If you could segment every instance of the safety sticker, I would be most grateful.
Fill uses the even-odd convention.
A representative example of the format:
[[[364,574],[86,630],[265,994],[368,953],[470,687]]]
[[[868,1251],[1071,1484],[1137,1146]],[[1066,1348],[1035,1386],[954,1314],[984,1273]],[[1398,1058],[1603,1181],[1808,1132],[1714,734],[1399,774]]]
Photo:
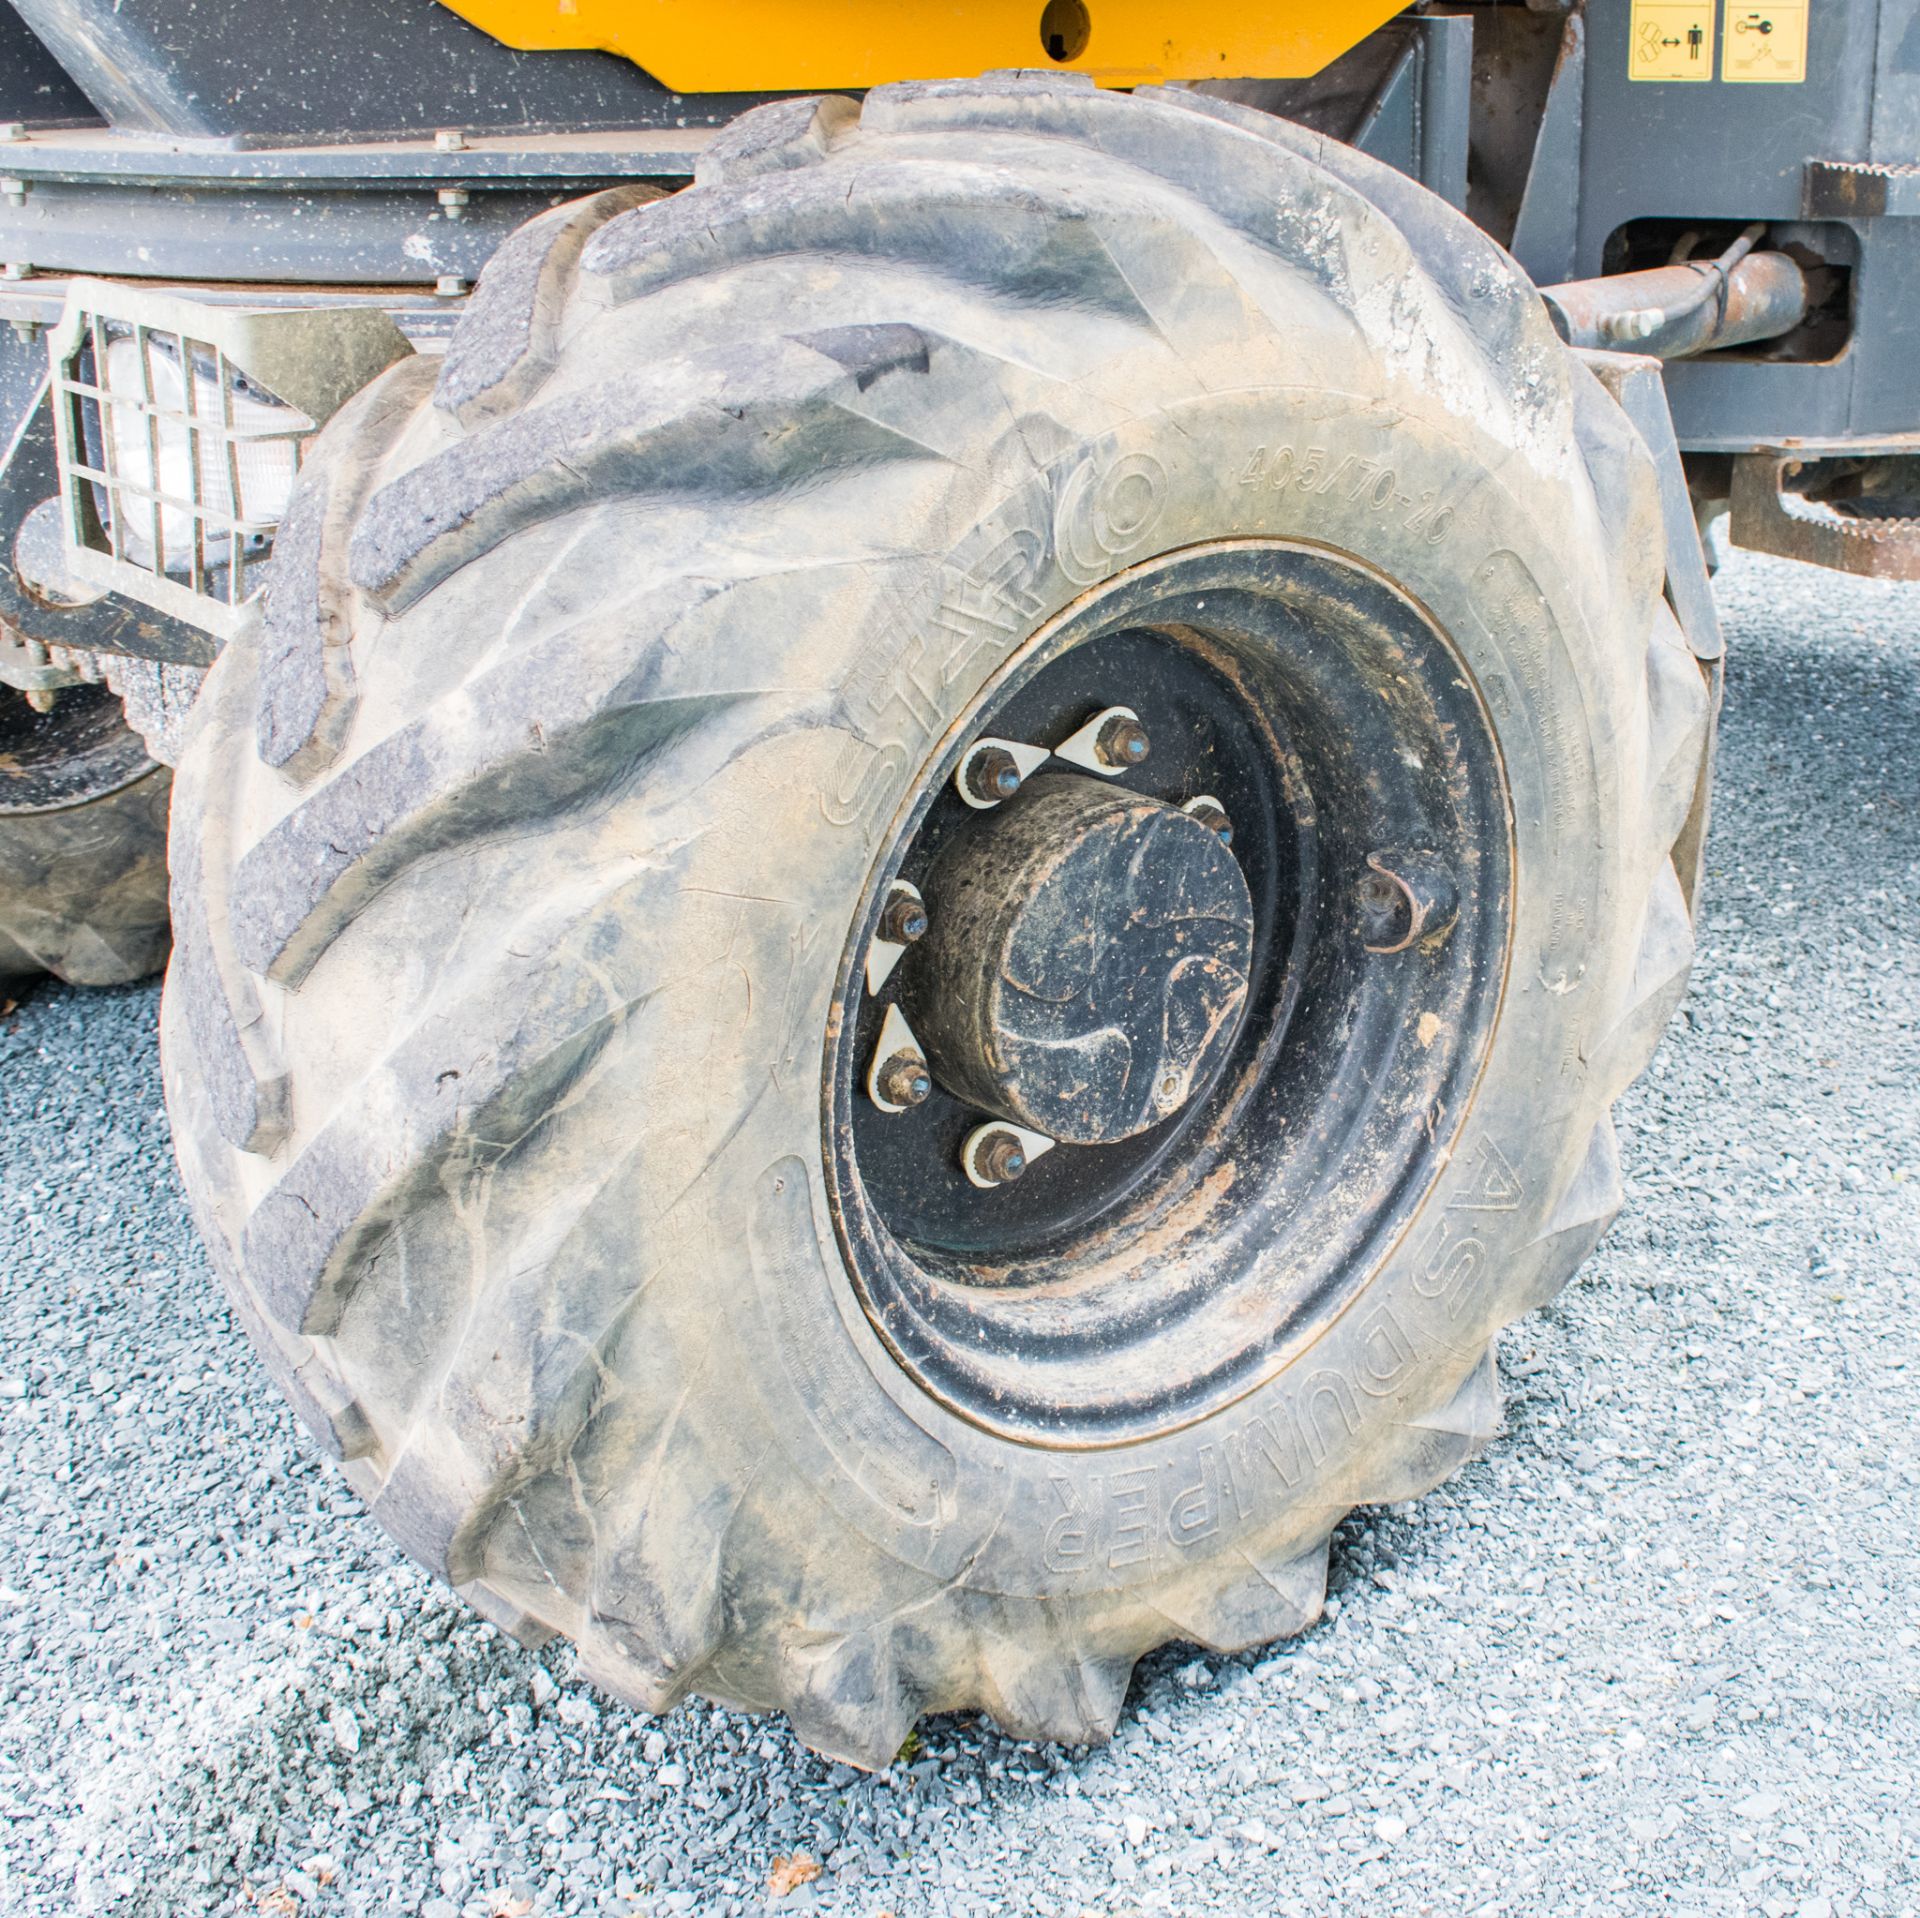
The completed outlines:
[[[1629,79],[1633,81],[1711,81],[1714,68],[1715,0],[1632,0],[1630,28]]]
[[[1806,52],[1809,0],[1786,0],[1784,5],[1756,7],[1726,0],[1721,77],[1726,82],[1761,83],[1798,83],[1806,78]]]

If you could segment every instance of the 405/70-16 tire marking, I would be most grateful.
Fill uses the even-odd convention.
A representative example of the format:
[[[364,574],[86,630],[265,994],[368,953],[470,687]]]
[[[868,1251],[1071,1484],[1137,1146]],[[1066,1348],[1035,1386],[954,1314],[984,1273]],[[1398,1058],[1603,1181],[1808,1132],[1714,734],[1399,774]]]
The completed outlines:
[[[1403,520],[1406,531],[1419,533],[1434,546],[1445,540],[1454,520],[1454,507],[1438,505],[1438,493],[1424,490],[1417,499],[1399,490],[1395,470],[1381,462],[1350,453],[1333,466],[1324,447],[1309,446],[1303,456],[1287,443],[1270,450],[1265,445],[1256,448],[1238,483],[1279,492],[1291,485],[1306,494],[1334,494],[1353,475],[1344,495],[1349,502],[1364,501],[1382,514],[1390,508],[1413,509]]]

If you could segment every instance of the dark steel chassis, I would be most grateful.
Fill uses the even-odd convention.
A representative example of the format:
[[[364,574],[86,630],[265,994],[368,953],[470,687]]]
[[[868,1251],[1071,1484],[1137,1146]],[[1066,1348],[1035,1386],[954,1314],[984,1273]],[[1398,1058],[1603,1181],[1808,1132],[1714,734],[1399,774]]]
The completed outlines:
[[[162,0],[0,0],[0,322],[0,622],[44,643],[200,662],[211,642],[179,624],[108,601],[62,611],[23,594],[10,562],[19,519],[48,493],[43,336],[74,273],[167,282],[214,299],[379,300],[423,346],[446,332],[468,287],[508,232],[553,202],[633,179],[683,185],[712,127],[756,102],[744,95],[683,100],[606,56],[511,55],[436,7],[339,0],[320,17],[296,0],[247,0],[203,0],[188,30]],[[1920,523],[1880,507],[1869,538],[1834,535],[1831,512],[1787,510],[1782,493],[1868,460],[1898,506],[1904,462],[1920,454],[1920,385],[1911,372],[1920,305],[1920,0],[1826,0],[1811,9],[1806,81],[1793,86],[1633,83],[1626,76],[1631,0],[1585,0],[1565,8],[1481,0],[1448,11],[1403,14],[1310,81],[1231,83],[1217,89],[1358,145],[1466,209],[1543,284],[1653,264],[1689,233],[1703,252],[1753,220],[1822,275],[1824,310],[1798,335],[1667,365],[1663,389],[1672,424],[1641,422],[1704,511],[1733,501],[1735,538],[1862,571],[1920,572]],[[315,47],[322,56],[288,62],[272,49]],[[456,101],[473,109],[467,127],[445,125]],[[431,79],[455,69],[466,90]]]

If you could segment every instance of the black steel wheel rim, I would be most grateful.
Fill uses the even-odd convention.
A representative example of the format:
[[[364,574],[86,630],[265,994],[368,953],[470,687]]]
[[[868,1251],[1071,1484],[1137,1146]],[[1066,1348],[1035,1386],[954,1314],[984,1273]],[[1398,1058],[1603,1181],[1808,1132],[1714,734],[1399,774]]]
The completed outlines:
[[[22,694],[0,686],[0,816],[59,810],[107,796],[151,771],[151,762],[139,738],[125,724],[119,699],[104,685],[84,684],[58,690],[48,711],[39,713]]]
[[[1377,1269],[1444,1164],[1483,1061],[1504,981],[1512,895],[1505,775],[1487,716],[1462,660],[1426,613],[1379,575],[1331,552],[1267,542],[1225,542],[1162,557],[1115,579],[1015,652],[943,744],[877,860],[846,951],[826,1059],[827,1177],[837,1227],[861,1303],[897,1360],[922,1387],[974,1422],[1031,1442],[1080,1446],[1122,1443],[1190,1422],[1258,1385]],[[946,1084],[908,1112],[881,1110],[865,1085],[888,1005],[930,1022],[931,962],[913,946],[878,993],[866,990],[864,960],[893,883],[917,885],[937,928],[941,883],[997,825],[961,799],[952,776],[973,743],[987,736],[1051,746],[1111,706],[1136,709],[1153,743],[1149,758],[1108,783],[1177,807],[1207,796],[1224,806],[1251,913],[1252,957],[1231,1037],[1178,1110],[1130,1138],[1047,1150],[1016,1182],[983,1192],[964,1176],[961,1145],[990,1114]],[[1414,893],[1449,895],[1424,935],[1393,951],[1381,917],[1400,896],[1381,877],[1404,866]],[[1050,760],[1029,791],[1085,774]]]

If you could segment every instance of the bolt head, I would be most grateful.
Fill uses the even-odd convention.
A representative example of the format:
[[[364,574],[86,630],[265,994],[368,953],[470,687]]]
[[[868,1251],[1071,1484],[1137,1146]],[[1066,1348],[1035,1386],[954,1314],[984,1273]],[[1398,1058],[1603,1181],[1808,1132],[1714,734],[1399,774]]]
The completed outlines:
[[[976,1142],[973,1153],[973,1168],[980,1178],[995,1184],[1009,1183],[1021,1177],[1028,1165],[1026,1152],[1017,1135],[1011,1131],[995,1128],[983,1134]]]
[[[879,929],[881,936],[897,944],[912,944],[924,937],[930,926],[924,903],[909,893],[900,892],[894,895],[882,913]]]
[[[984,802],[997,803],[1012,798],[1021,788],[1022,776],[1018,764],[1010,753],[1000,747],[990,747],[975,754],[967,767],[966,784],[973,797]]]
[[[1143,726],[1136,720],[1117,713],[1101,727],[1095,742],[1096,755],[1104,765],[1117,770],[1131,769],[1144,763],[1150,754],[1150,739]]]
[[[876,1077],[876,1084],[883,1095],[891,1104],[907,1107],[917,1106],[928,1098],[932,1090],[932,1080],[925,1061],[916,1054],[903,1051],[892,1056],[884,1063]]]
[[[1228,815],[1218,806],[1209,804],[1187,808],[1191,815],[1215,834],[1223,845],[1232,845],[1233,829]]]

